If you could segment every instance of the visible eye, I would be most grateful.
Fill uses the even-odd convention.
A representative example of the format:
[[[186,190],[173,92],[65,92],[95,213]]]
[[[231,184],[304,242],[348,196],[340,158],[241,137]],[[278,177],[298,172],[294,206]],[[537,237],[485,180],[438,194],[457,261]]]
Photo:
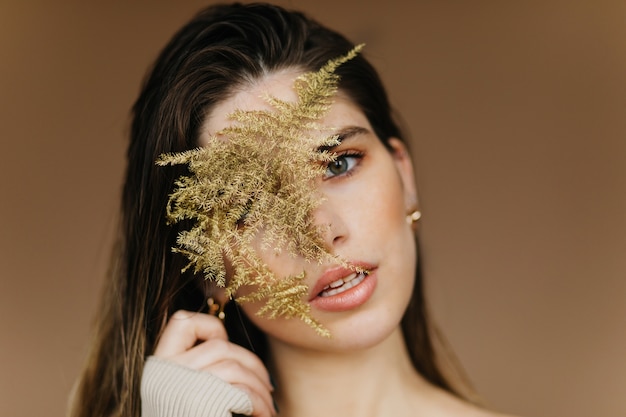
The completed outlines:
[[[248,212],[245,212],[240,216],[236,222],[236,227],[239,228],[243,228],[245,225],[245,221],[248,215]]]
[[[363,156],[361,153],[343,153],[345,154],[338,155],[335,160],[328,163],[325,175],[325,179],[343,175],[349,175],[352,170],[356,167]]]
[[[247,218],[249,214],[252,209],[253,202],[252,198],[250,198],[245,205],[246,206],[240,207],[236,222],[235,221],[235,226],[239,229],[245,227],[245,223]]]

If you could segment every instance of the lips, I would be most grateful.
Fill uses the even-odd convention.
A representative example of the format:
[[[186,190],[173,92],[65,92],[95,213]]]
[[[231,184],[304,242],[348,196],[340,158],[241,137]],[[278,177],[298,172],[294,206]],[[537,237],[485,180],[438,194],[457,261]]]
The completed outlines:
[[[360,262],[350,264],[354,268],[348,268],[340,266],[329,269],[320,277],[313,287],[310,293],[309,300],[310,304],[317,309],[329,311],[345,311],[359,306],[367,301],[370,297],[375,289],[377,280],[376,273],[376,266],[368,263]]]
[[[354,272],[348,276],[337,280],[324,287],[324,289],[320,292],[319,297],[327,297],[339,294],[357,285],[363,281],[368,274],[369,276],[369,271],[365,271],[361,272]]]

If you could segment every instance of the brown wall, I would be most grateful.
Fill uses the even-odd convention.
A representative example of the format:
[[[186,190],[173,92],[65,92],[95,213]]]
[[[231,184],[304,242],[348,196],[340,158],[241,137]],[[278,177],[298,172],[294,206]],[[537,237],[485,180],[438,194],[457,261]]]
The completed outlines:
[[[422,226],[425,265],[434,314],[481,393],[496,408],[526,416],[613,417],[626,415],[626,161],[626,5],[623,1],[536,1],[532,2],[404,0],[371,1],[295,0],[281,3],[309,11],[319,19],[368,44],[366,52],[381,71],[412,135],[424,216]],[[127,114],[146,68],[165,41],[203,2],[198,1],[104,2],[3,0],[0,4],[0,133],[2,143],[0,223],[0,416],[63,416],[66,399],[85,353],[91,319],[107,261],[123,168]]]

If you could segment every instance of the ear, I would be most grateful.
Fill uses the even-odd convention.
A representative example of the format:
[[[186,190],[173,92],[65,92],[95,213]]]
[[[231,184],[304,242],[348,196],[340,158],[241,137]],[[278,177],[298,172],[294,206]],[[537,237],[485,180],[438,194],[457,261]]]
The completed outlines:
[[[226,296],[225,289],[216,285],[213,281],[209,280],[204,280],[202,284],[205,296],[206,299],[213,298],[214,302],[222,306],[226,304],[229,300]]]
[[[405,145],[400,139],[393,137],[388,140],[388,141],[394,161],[402,182],[404,190],[405,205],[407,212],[418,208],[418,198],[413,166],[412,161]]]

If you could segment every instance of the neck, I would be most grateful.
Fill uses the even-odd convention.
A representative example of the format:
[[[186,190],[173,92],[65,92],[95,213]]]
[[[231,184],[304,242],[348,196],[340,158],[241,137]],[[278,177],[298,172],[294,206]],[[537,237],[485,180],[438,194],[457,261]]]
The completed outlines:
[[[374,346],[358,350],[335,352],[324,352],[302,349],[288,345],[274,339],[269,339],[272,355],[272,372],[277,384],[275,397],[280,408],[281,416],[346,416],[355,415],[369,417],[407,414],[405,410],[412,410],[411,416],[416,411],[413,403],[420,393],[430,392],[434,389],[414,370],[404,343],[401,331],[398,327],[386,339]]]

